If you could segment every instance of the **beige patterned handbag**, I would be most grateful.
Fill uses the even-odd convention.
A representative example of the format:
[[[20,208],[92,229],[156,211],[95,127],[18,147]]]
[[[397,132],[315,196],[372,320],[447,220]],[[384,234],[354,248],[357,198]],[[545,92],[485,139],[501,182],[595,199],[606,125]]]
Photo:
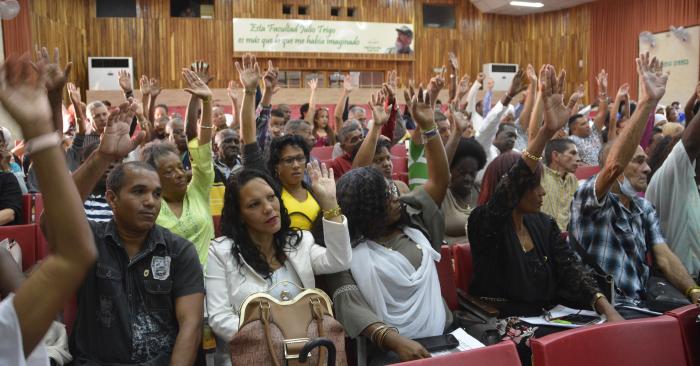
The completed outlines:
[[[239,330],[230,343],[232,364],[248,366],[253,365],[302,365],[299,361],[299,352],[306,343],[318,337],[324,337],[332,340],[336,350],[336,365],[347,366],[345,350],[345,333],[341,324],[333,318],[332,303],[327,294],[319,289],[307,289],[288,301],[280,301],[266,293],[251,294],[242,304],[239,323]],[[323,366],[326,362],[327,352],[323,349],[315,348],[308,359],[308,364]]]

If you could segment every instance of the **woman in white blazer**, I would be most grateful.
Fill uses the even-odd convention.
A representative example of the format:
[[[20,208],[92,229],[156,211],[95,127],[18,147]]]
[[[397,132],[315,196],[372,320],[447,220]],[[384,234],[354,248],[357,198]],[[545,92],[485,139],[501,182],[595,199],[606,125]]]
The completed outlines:
[[[315,288],[314,275],[335,273],[349,269],[352,253],[346,217],[342,216],[336,199],[335,184],[332,171],[314,161],[314,165],[308,164],[307,168],[312,180],[312,188],[323,213],[323,227],[326,248],[317,245],[311,233],[290,228],[290,219],[282,201],[279,187],[269,175],[259,170],[245,169],[230,178],[227,185],[221,223],[223,236],[214,240],[209,249],[208,263],[205,274],[206,299],[209,324],[219,340],[218,345],[229,343],[238,330],[240,307],[245,298],[254,293],[267,292],[281,300],[291,299],[303,288]],[[230,363],[226,347],[218,347],[219,359]]]

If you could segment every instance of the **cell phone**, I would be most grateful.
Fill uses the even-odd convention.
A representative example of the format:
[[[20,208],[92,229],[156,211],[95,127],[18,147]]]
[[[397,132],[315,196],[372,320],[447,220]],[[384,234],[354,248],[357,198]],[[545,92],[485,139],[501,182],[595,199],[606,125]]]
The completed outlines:
[[[566,322],[577,325],[586,325],[595,323],[601,320],[601,318],[597,316],[593,316],[576,314],[567,315],[562,317],[554,318],[549,321],[553,322],[560,321]]]
[[[450,334],[445,334],[447,335],[442,335],[415,339],[413,340],[419,343],[429,352],[435,352],[447,350],[455,348],[459,345],[459,342],[454,335]]]

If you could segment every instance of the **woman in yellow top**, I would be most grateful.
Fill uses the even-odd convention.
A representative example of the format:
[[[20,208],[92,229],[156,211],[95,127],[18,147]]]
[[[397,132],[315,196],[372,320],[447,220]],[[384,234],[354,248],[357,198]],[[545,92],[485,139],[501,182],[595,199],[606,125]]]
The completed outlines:
[[[282,199],[291,219],[291,227],[310,231],[319,214],[320,207],[304,179],[305,168],[310,156],[310,149],[302,137],[294,135],[287,135],[272,140],[270,147],[270,154],[268,162],[268,170],[280,183],[282,187]]]
[[[163,203],[156,221],[157,224],[190,241],[194,244],[199,256],[200,263],[204,266],[208,257],[208,247],[215,234],[209,204],[209,193],[214,181],[213,160],[211,150],[212,131],[211,118],[212,104],[212,93],[205,83],[191,70],[183,69],[182,76],[189,86],[184,90],[201,100],[202,115],[195,138],[190,138],[188,145],[192,168],[192,180],[188,183],[187,175],[177,149],[171,143],[154,141],[146,145],[142,152],[141,159],[156,168],[161,182]],[[187,130],[194,126],[186,126]],[[188,125],[193,121],[187,120]]]

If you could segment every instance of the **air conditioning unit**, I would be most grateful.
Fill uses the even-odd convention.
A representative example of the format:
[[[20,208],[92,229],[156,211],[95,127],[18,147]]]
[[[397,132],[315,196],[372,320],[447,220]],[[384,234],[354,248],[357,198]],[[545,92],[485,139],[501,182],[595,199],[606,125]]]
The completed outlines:
[[[132,84],[133,82],[133,59],[130,57],[88,57],[88,66],[89,90],[120,90],[118,79],[118,72],[121,70],[127,70],[132,76]]]
[[[487,63],[489,64],[483,64],[483,72],[487,78],[492,78],[494,81],[494,91],[508,91],[513,79],[519,68],[518,64]]]

